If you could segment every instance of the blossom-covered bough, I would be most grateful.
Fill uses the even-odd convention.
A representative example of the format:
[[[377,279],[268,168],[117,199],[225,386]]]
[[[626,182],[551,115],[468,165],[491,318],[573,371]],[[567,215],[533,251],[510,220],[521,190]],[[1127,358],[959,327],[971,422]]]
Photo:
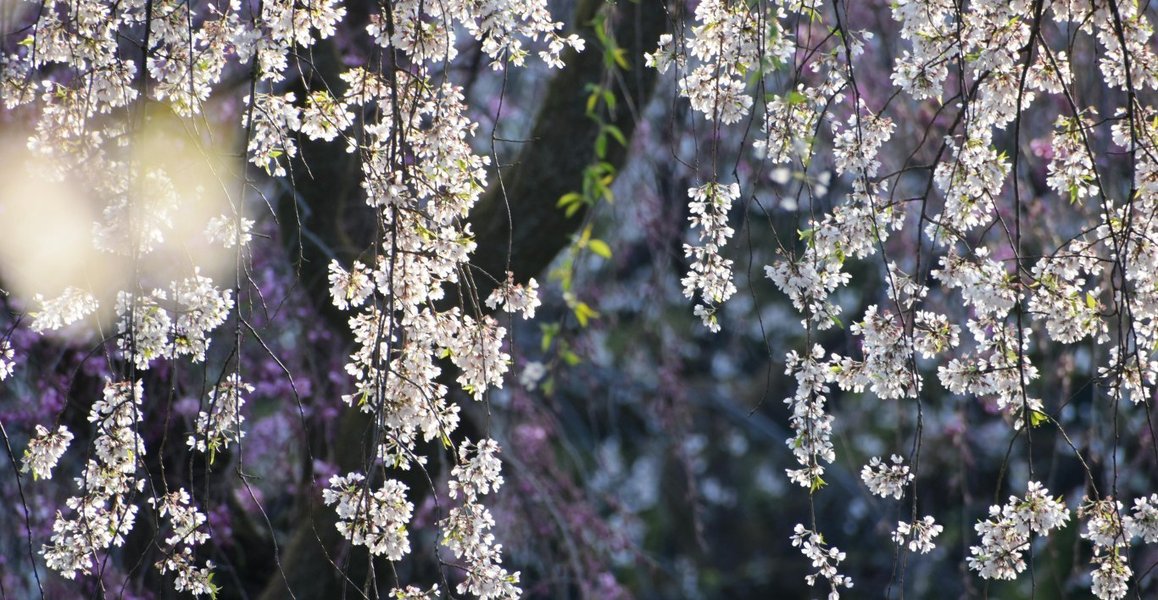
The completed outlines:
[[[794,436],[786,441],[800,465],[788,477],[814,497],[824,486],[825,465],[836,460],[829,400],[834,388],[900,402],[916,415],[913,435],[889,464],[875,457],[862,471],[863,482],[875,496],[909,499],[910,521],[901,521],[892,536],[902,551],[929,553],[943,527],[919,512],[923,414],[930,370],[944,390],[985,402],[1009,424],[1011,445],[1025,452],[1029,473],[997,484],[1026,490],[976,525],[981,545],[971,547],[967,565],[985,579],[1014,579],[1024,571],[1035,540],[1067,524],[1074,500],[1051,496],[1038,480],[1033,433],[1053,429],[1086,471],[1086,492],[1078,513],[1090,526],[1093,593],[1100,598],[1124,598],[1133,583],[1129,550],[1145,535],[1122,524],[1141,519],[1115,504],[1121,439],[1115,435],[1105,459],[1113,476],[1099,476],[1085,460],[1096,439],[1075,446],[1066,416],[1067,398],[1051,397],[1036,356],[1049,352],[1096,359],[1097,401],[1142,422],[1142,452],[1154,453],[1151,418],[1155,387],[1153,225],[1155,221],[1154,132],[1155,53],[1150,6],[1132,1],[892,2],[891,85],[884,85],[874,55],[885,49],[878,32],[858,28],[870,11],[846,2],[698,2],[690,30],[662,38],[649,62],[660,71],[675,70],[680,95],[719,133],[723,126],[742,121],[764,172],[727,184],[716,167],[702,188],[692,190],[691,223],[702,230],[700,245],[686,247],[692,263],[684,294],[703,298],[694,312],[713,333],[721,328],[716,312],[732,293],[728,219],[708,218],[702,205],[708,191],[740,186],[729,198],[747,197],[764,208],[762,176],[778,181],[772,192],[797,197],[779,204],[800,211],[798,240],[784,241],[766,274],[803,317],[805,349],[788,351],[784,365],[797,384],[787,403]],[[848,262],[876,260],[873,272],[889,303],[869,306],[847,326],[859,349],[848,355],[830,351],[820,342],[849,306],[840,293],[854,282]],[[845,554],[826,544],[814,511],[811,525],[797,525],[791,540],[813,564],[809,586],[826,579],[833,599],[853,581],[838,570]],[[833,200],[813,182],[830,168],[848,192]],[[1025,131],[1052,123],[1053,135],[1030,142]],[[900,130],[891,114],[916,115],[920,122]],[[1139,497],[1137,511],[1146,512],[1149,500]],[[1075,74],[1075,63],[1097,66]]]
[[[493,143],[487,154],[454,61],[469,44],[497,75],[533,61],[557,69],[586,44],[549,14],[545,0],[398,0],[367,5],[329,1],[52,0],[1,7],[0,123],[23,124],[8,179],[44,181],[61,206],[66,262],[32,264],[31,275],[3,274],[27,299],[23,316],[32,332],[73,334],[96,346],[104,379],[81,424],[41,423],[30,431],[21,467],[34,481],[47,480],[69,452],[84,454],[68,498],[33,553],[65,579],[92,577],[103,590],[105,566],[148,520],[152,564],[178,592],[214,596],[226,586],[206,545],[214,522],[194,475],[245,444],[256,387],[242,341],[269,348],[252,324],[257,306],[281,302],[254,292],[247,277],[263,233],[246,212],[307,178],[314,148],[348,155],[366,244],[322,261],[300,249],[300,269],[321,274],[329,303],[352,341],[341,404],[362,423],[353,464],[310,467],[318,509],[332,511],[333,528],[348,547],[322,557],[367,598],[519,597],[521,574],[508,566],[489,499],[504,483],[500,446],[485,427],[461,427],[474,401],[483,401],[510,376],[509,314],[535,317],[540,284],[511,257],[477,256],[479,234],[532,214],[478,205],[489,189],[505,189]],[[738,158],[714,142],[679,195],[692,226],[680,247],[688,267],[680,282],[695,317],[713,334],[729,327],[726,303],[737,294],[735,239],[758,213],[788,212],[796,230],[775,240],[776,259],[758,269],[799,313],[802,345],[782,354],[793,389],[786,398],[791,483],[807,491],[810,511],[785,542],[803,553],[803,580],[834,598],[855,584],[815,507],[838,456],[841,394],[868,394],[910,416],[891,447],[859,469],[864,489],[906,515],[881,539],[895,544],[894,581],[903,586],[908,554],[933,554],[950,515],[931,515],[922,494],[932,475],[921,470],[926,409],[948,395],[981,403],[1027,466],[993,483],[995,503],[977,520],[964,564],[984,580],[1017,580],[1056,531],[1077,525],[1091,561],[1088,584],[1098,598],[1121,598],[1140,586],[1137,546],[1158,542],[1158,494],[1120,501],[1119,479],[1130,466],[1158,464],[1151,414],[1158,377],[1158,115],[1158,70],[1150,7],[1132,0],[896,1],[886,7],[843,1],[699,0],[674,32],[657,36],[646,60],[717,141],[738,138]],[[142,430],[185,390],[144,383],[157,370],[203,373],[177,464],[153,455]],[[1058,362],[1087,371],[1111,430],[1078,432],[1070,400],[1053,394]],[[438,581],[409,582],[396,566],[418,546],[412,526],[420,520],[435,529]],[[1054,439],[1082,468],[1081,492],[1057,494],[1039,457],[1042,437]],[[284,231],[331,199],[312,198],[275,213]],[[869,10],[888,11],[896,36],[861,27]],[[356,40],[338,60],[315,49],[341,32]],[[22,359],[0,338],[0,381],[10,377]],[[879,290],[879,299],[851,315],[855,287]],[[363,582],[352,578],[353,548],[370,556]],[[879,65],[887,45],[896,60]]]
[[[457,370],[456,383],[477,401],[503,382],[510,358],[503,350],[505,330],[483,307],[467,264],[476,245],[466,217],[486,186],[488,158],[471,148],[477,125],[466,116],[462,90],[444,69],[457,53],[459,33],[475,38],[497,71],[535,59],[557,67],[564,48],[583,49],[583,39],[563,33],[542,2],[383,2],[358,34],[369,37],[372,57],[305,95],[291,90],[317,41],[334,36],[350,9],[333,0],[193,3],[147,0],[123,3],[83,0],[13,5],[18,33],[7,29],[0,83],[6,111],[34,123],[26,143],[29,174],[83,190],[101,205],[89,240],[75,240],[81,251],[120,269],[111,289],[78,282],[47,298],[38,291],[28,311],[35,331],[57,331],[97,314],[122,356],[88,419],[95,431],[92,455],[41,553],[49,568],[68,578],[101,571],[112,546],[122,546],[136,523],[141,498],[155,511],[153,526],[169,533],[158,544],[160,573],[171,574],[176,591],[216,596],[213,561],[197,548],[207,540],[206,518],[187,489],[145,476],[146,446],[139,432],[154,400],[146,397],[140,375],[164,360],[170,369],[183,359],[203,364],[213,338],[228,320],[236,327],[233,356],[209,367],[219,378],[204,396],[187,438],[188,450],[212,464],[218,454],[244,442],[248,367],[239,356],[248,321],[238,305],[254,222],[244,214],[255,195],[255,176],[244,167],[208,160],[229,104],[234,128],[241,127],[246,162],[271,178],[288,178],[303,139],[326,141],[358,158],[362,196],[372,210],[375,238],[361,261],[330,263],[332,305],[347,312],[355,348],[345,369],[355,384],[345,403],[372,416],[374,425],[363,470],[331,477],[321,497],[338,512],[337,530],[353,544],[395,562],[410,552],[408,528],[414,508],[396,472],[426,465],[432,441],[456,464],[449,476],[449,506],[440,506],[438,526],[458,593],[485,598],[517,598],[520,574],[506,570],[484,497],[501,486],[499,447],[492,439],[454,441],[461,416],[440,374],[448,365]],[[47,480],[74,436],[67,426],[39,427],[24,455],[24,470]],[[162,120],[176,120],[186,152],[176,160],[147,155],[141,141]],[[487,306],[532,316],[538,303],[533,279],[526,286],[509,281],[486,300]],[[213,280],[198,248],[214,247],[235,272],[234,282]],[[183,181],[184,159],[205,165],[203,180]],[[399,585],[395,597],[435,596],[439,586],[424,592]],[[3,375],[12,370],[12,350],[5,339]]]

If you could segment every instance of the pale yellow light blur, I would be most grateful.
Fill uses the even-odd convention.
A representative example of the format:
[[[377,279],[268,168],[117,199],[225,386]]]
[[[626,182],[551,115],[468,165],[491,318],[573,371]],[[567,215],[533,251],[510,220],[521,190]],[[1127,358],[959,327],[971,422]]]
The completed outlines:
[[[120,289],[141,294],[170,287],[171,283],[191,276],[196,268],[220,287],[233,287],[237,251],[209,241],[205,228],[212,217],[235,214],[229,198],[241,187],[235,180],[239,168],[214,157],[226,154],[200,149],[178,119],[161,116],[147,119],[145,129],[133,138],[127,158],[134,164],[133,174],[159,173],[172,184],[173,207],[166,211],[167,223],[156,228],[164,240],[135,262],[126,254],[98,250],[94,243],[94,226],[104,219],[102,212],[111,198],[101,198],[94,190],[107,189],[90,178],[108,175],[108,171],[78,164],[62,182],[36,175],[54,170],[25,149],[27,137],[19,134],[0,137],[0,288],[21,300],[16,304],[33,313],[40,308],[33,298],[38,294],[50,301],[72,286],[92,294],[101,304],[95,318],[85,318],[85,324],[66,327],[62,333],[89,338],[98,322],[104,334],[110,334],[115,296]],[[143,215],[164,203],[146,193],[148,186],[132,182],[129,193],[133,217],[144,223]]]
[[[52,181],[37,174],[48,171],[47,166],[23,150],[24,140],[17,136],[0,139],[0,286],[22,300],[25,307],[35,310],[31,300],[36,293],[53,299],[70,286],[88,290],[101,299],[111,290],[102,289],[125,282],[126,266],[95,250],[91,243],[91,224],[100,213],[80,187],[71,181]]]
[[[235,215],[231,199],[236,203],[240,187],[235,179],[240,167],[224,161],[223,141],[218,133],[218,148],[198,148],[185,128],[191,122],[179,120],[166,110],[150,118],[143,133],[137,136],[132,147],[132,155],[142,174],[157,169],[169,177],[180,200],[177,209],[171,216],[171,227],[164,232],[165,242],[154,251],[142,257],[142,267],[150,285],[159,286],[191,276],[195,267],[220,286],[232,283],[236,256],[235,251],[209,241],[205,233],[209,219],[219,215]],[[144,197],[143,202],[146,206],[152,199]]]

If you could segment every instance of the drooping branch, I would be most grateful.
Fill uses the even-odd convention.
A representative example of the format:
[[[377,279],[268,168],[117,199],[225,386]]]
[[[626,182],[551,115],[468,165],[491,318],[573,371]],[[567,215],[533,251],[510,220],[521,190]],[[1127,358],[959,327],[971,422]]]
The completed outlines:
[[[619,109],[603,125],[615,125],[629,142],[635,127],[636,112],[648,103],[655,83],[655,71],[644,67],[643,53],[651,49],[669,22],[663,3],[649,0],[610,6],[599,0],[581,0],[573,22],[581,25],[577,32],[587,40],[585,53],[567,52],[564,68],[553,75],[529,139],[515,163],[501,170],[502,186],[496,180],[471,215],[478,246],[472,263],[497,279],[509,268],[521,281],[538,274],[568,243],[582,221],[583,211],[569,218],[555,205],[559,197],[581,187],[584,168],[595,160],[595,140],[602,125],[586,116],[586,85],[600,81],[605,72],[604,59],[591,25],[598,13],[604,9],[629,66],[613,89]],[[331,259],[348,260],[371,245],[358,217],[358,156],[304,141],[301,154],[310,166],[297,171],[294,191],[280,198],[279,214],[288,249],[298,266],[301,282],[314,303],[335,326],[334,330],[349,333],[344,315],[332,309],[327,282],[327,266]],[[282,571],[272,573],[260,597],[264,599],[285,598],[287,585],[299,597],[337,597],[347,576],[359,584],[363,575],[335,573],[330,560],[337,560],[344,542],[334,529],[335,517],[314,498],[303,500],[299,525],[291,532],[281,558]],[[362,468],[366,434],[374,428],[369,416],[351,409],[342,417],[332,458],[341,472]],[[341,63],[332,43],[314,49],[313,69],[327,81],[334,81]],[[628,158],[626,148],[611,145],[603,159],[619,170]],[[485,298],[494,285],[489,277],[474,277],[479,297]],[[429,486],[416,480],[410,487],[414,504],[420,504]],[[350,562],[365,564],[365,557]],[[474,428],[464,423],[464,432]]]

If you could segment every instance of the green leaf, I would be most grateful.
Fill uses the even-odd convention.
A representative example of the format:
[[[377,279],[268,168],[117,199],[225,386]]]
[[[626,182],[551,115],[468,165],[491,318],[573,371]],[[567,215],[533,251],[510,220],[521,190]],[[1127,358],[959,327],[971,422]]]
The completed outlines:
[[[1035,428],[1049,421],[1048,415],[1040,411],[1030,409],[1029,414],[1030,425]]]
[[[542,332],[541,347],[541,351],[545,353],[549,348],[553,339],[559,330],[559,325],[555,323],[553,324],[544,324],[541,328]]]
[[[591,239],[588,243],[588,248],[594,253],[606,259],[612,259],[612,252],[608,244],[601,240],[597,239]]]
[[[614,193],[609,185],[605,185],[600,189],[600,194],[603,199],[610,204],[614,204]]]
[[[626,71],[631,69],[627,61],[626,56],[626,50],[622,48],[615,48],[611,51],[614,62],[622,69]]]
[[[1092,292],[1087,291],[1085,298],[1085,302],[1087,307],[1092,310],[1096,310],[1097,306],[1097,300]]]
[[[604,125],[603,131],[615,138],[619,142],[621,146],[626,147],[627,145],[627,141],[624,135],[620,129],[613,125]]]
[[[587,327],[589,320],[594,318],[598,318],[599,314],[584,302],[577,302],[572,309],[579,323],[583,327]]]
[[[582,202],[583,198],[578,192],[570,192],[560,197],[556,206],[559,208]]]

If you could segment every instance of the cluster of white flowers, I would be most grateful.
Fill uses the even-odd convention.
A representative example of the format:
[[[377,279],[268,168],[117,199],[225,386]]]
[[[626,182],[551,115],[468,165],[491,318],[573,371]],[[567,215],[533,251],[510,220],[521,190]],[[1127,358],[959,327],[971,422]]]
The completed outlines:
[[[829,375],[829,365],[824,360],[824,349],[819,345],[814,345],[810,355],[802,358],[794,351],[790,351],[786,358],[786,373],[795,376],[797,383],[795,395],[784,400],[793,413],[789,421],[795,435],[786,441],[801,468],[786,470],[792,482],[811,490],[818,489],[823,483],[824,463],[832,463],[836,458],[831,438],[833,417],[825,412],[826,394],[830,391],[827,383]]]
[[[360,152],[366,203],[375,210],[382,234],[372,260],[356,261],[348,268],[335,261],[329,266],[331,301],[341,310],[358,311],[349,320],[357,344],[345,369],[355,380],[355,392],[343,399],[361,410],[377,414],[383,430],[377,442],[377,455],[388,467],[407,468],[427,461],[417,448],[419,438],[448,445],[460,419],[458,406],[449,401],[447,387],[439,382],[444,358],[458,370],[458,386],[480,401],[492,387],[501,387],[511,358],[503,349],[506,330],[490,315],[469,314],[461,307],[435,307],[450,285],[457,285],[476,244],[466,217],[485,187],[487,157],[475,154],[469,143],[478,125],[468,118],[462,90],[446,80],[436,84],[430,74],[437,63],[454,58],[456,31],[464,30],[481,42],[494,67],[522,64],[530,53],[527,43],[546,43],[539,56],[550,66],[558,66],[565,47],[583,48],[581,37],[559,35],[561,25],[551,20],[543,0],[497,0],[439,3],[408,0],[391,4],[389,14],[372,15],[367,30],[379,45],[399,49],[414,67],[393,72],[389,78],[356,66],[340,76],[349,87],[342,95],[309,97],[299,128],[284,107],[281,127],[329,140],[352,122],[347,115],[361,111],[381,116],[365,120],[358,140],[348,140],[348,150]],[[451,492],[465,497],[440,524],[445,542],[461,560],[467,578],[458,591],[485,598],[516,597],[518,576],[501,567],[501,549],[489,531],[494,522],[478,496],[500,485],[495,441],[461,445],[451,484]],[[344,536],[394,560],[410,549],[401,529],[411,516],[402,485],[388,479],[384,487],[371,493],[364,475],[353,473],[331,481],[326,502],[337,505]],[[513,273],[484,303],[531,319],[539,304],[536,281],[515,285]],[[421,597],[431,593],[409,588],[393,592],[399,598]],[[273,150],[286,148],[284,141],[265,145]]]
[[[387,479],[378,489],[371,492],[366,486],[364,475],[351,473],[344,476],[334,475],[329,482],[329,487],[323,491],[323,500],[328,505],[334,505],[339,519],[337,529],[355,545],[364,546],[375,556],[383,556],[390,560],[398,560],[410,552],[410,544],[406,532],[413,510],[413,504],[406,500],[407,486],[397,480]]]
[[[243,126],[253,128],[248,143],[249,161],[270,175],[281,177],[287,174],[285,167],[289,160],[297,155],[297,146],[292,134],[303,127],[299,107],[294,106],[295,96],[291,91],[281,95],[258,93],[252,98],[252,123],[248,111],[244,117]],[[247,104],[251,103],[251,98],[247,96],[242,100]]]
[[[684,256],[692,259],[689,273],[682,280],[684,297],[692,298],[699,292],[703,301],[695,307],[695,313],[712,332],[718,331],[720,327],[716,313],[720,305],[732,296],[736,290],[732,278],[732,261],[724,258],[720,254],[727,242],[734,234],[734,230],[728,226],[728,213],[732,204],[739,196],[739,184],[708,183],[702,186],[689,189],[689,218],[693,228],[699,228],[699,245],[684,244]]]
[[[481,400],[485,390],[491,387],[501,388],[504,376],[510,363],[510,355],[501,350],[506,332],[493,317],[485,316],[479,321],[464,315],[462,325],[447,347],[452,361],[461,371],[456,381],[477,400]]]
[[[443,543],[459,558],[465,558],[471,566],[467,571],[466,578],[457,588],[458,593],[472,593],[483,599],[496,598],[518,598],[519,573],[510,573],[498,563],[502,551],[490,530],[495,525],[490,511],[480,503],[480,496],[498,490],[504,481],[500,474],[501,464],[497,456],[500,449],[494,440],[486,439],[474,444],[465,441],[458,449],[458,463],[452,471],[449,492],[451,499],[462,498],[462,504],[451,509],[448,515],[441,523],[443,530]]]
[[[335,258],[329,265],[330,296],[334,306],[341,310],[362,305],[371,295],[375,288],[373,277],[374,273],[365,265],[359,261],[355,260],[350,271],[346,271]]]
[[[893,18],[901,24],[900,37],[911,42],[912,50],[905,50],[895,63],[892,78],[894,84],[917,99],[941,97],[944,81],[948,75],[948,66],[957,44],[956,14],[958,10],[957,4],[944,0],[900,0],[892,4]]]
[[[923,358],[930,359],[948,349],[957,347],[959,343],[960,326],[950,323],[946,315],[927,311],[916,311],[914,319],[914,335],[913,344],[915,349]]]
[[[842,357],[834,354],[832,360],[836,383],[843,390],[851,390],[860,394],[867,385],[875,395],[883,399],[892,398],[915,397],[920,390],[920,377],[909,368],[912,353],[902,325],[887,311],[878,314],[876,305],[871,305],[865,310],[864,320],[849,327],[852,334],[863,337],[862,345],[863,361],[857,361],[849,357]]]
[[[781,164],[794,160],[804,161],[811,151],[812,146],[810,141],[822,114],[821,109],[825,104],[825,99],[818,88],[801,85],[785,94],[775,96],[767,105],[763,128],[763,134],[752,143],[756,154],[766,156],[772,163]]]
[[[891,458],[891,465],[884,462],[878,457],[872,457],[869,464],[863,467],[861,473],[861,479],[872,493],[883,498],[891,495],[898,500],[904,495],[905,488],[915,477],[908,466],[903,464],[903,457],[893,454]]]
[[[526,41],[545,41],[547,47],[537,54],[549,66],[562,67],[561,52],[568,46],[582,52],[585,42],[576,35],[562,36],[557,33],[563,25],[552,20],[544,0],[485,0],[478,2],[459,1],[429,4],[416,0],[404,0],[391,6],[393,36],[388,33],[388,27],[380,15],[373,15],[367,31],[383,47],[397,47],[415,60],[426,64],[452,60],[456,55],[456,24],[461,26],[476,40],[482,43],[482,50],[492,59],[491,68],[502,69],[506,62],[521,67],[530,53],[525,46]]]
[[[23,456],[22,472],[31,472],[34,479],[51,479],[53,470],[61,457],[62,457],[73,438],[73,434],[64,426],[59,426],[55,432],[51,432],[42,425],[36,425],[35,430],[35,435],[29,442]]]
[[[938,368],[939,381],[951,392],[993,397],[999,409],[1007,410],[1014,416],[1013,423],[1016,428],[1023,427],[1027,414],[1035,420],[1044,416],[1044,406],[1041,399],[1026,395],[1027,386],[1039,376],[1038,368],[1030,361],[1028,353],[1030,341],[1008,318],[1024,296],[1017,283],[1017,278],[1003,265],[990,257],[989,249],[983,246],[974,249],[971,257],[961,256],[955,248],[940,258],[940,268],[931,274],[942,282],[946,288],[960,290],[965,306],[973,307],[974,315],[967,318],[966,325],[975,341],[974,351],[954,359]]]
[[[934,539],[945,530],[943,526],[936,523],[933,517],[928,515],[912,523],[900,522],[892,535],[893,541],[901,546],[907,546],[910,551],[925,554],[931,552],[935,547]]]
[[[408,586],[405,588],[395,588],[388,597],[392,600],[438,600],[443,597],[440,593],[439,586],[436,584],[427,590],[423,590],[415,586]]]
[[[1074,343],[1086,337],[1093,337],[1099,342],[1108,342],[1107,323],[1100,314],[1102,307],[1097,289],[1091,289],[1103,272],[1103,264],[1092,244],[1080,239],[1076,239],[1068,242],[1054,254],[1039,259],[1032,270],[1036,284],[1028,305],[1029,311],[1045,321],[1046,330],[1051,338],[1060,343]]]
[[[498,489],[504,481],[500,474],[501,464],[497,456],[499,449],[498,444],[493,439],[484,439],[476,445],[467,441],[460,445],[458,451],[459,461],[452,471],[449,492],[451,498],[457,498],[461,492],[466,499],[474,498]]]
[[[186,442],[189,447],[201,452],[209,452],[211,463],[216,452],[228,448],[231,443],[238,443],[246,435],[241,426],[245,419],[241,414],[240,409],[246,403],[243,394],[252,393],[255,388],[251,385],[242,382],[237,373],[231,373],[222,383],[208,393],[208,411],[200,411],[197,416],[194,433],[188,436]]]
[[[9,340],[5,339],[0,339],[0,381],[3,381],[13,373],[15,365],[14,356],[14,351]]]
[[[846,554],[835,547],[830,547],[825,543],[822,535],[818,532],[806,529],[802,524],[796,524],[791,538],[792,546],[800,548],[805,557],[810,560],[812,565],[818,571],[806,575],[805,579],[809,586],[814,588],[819,578],[827,579],[830,585],[828,600],[837,600],[840,596],[838,591],[842,588],[853,588],[853,581],[848,576],[840,574],[837,569],[838,565],[845,560]]]
[[[834,164],[838,174],[850,174],[857,178],[872,178],[876,176],[881,165],[878,155],[883,144],[891,138],[895,126],[890,119],[871,114],[861,99],[856,110],[844,126],[833,123],[833,142]]]
[[[985,138],[977,138],[967,141],[961,149],[951,140],[945,141],[953,155],[953,160],[939,162],[934,174],[934,182],[945,197],[944,211],[934,217],[926,229],[926,236],[946,244],[960,236],[964,236],[988,220],[996,209],[995,199],[999,197],[1009,170],[1008,160],[999,154]]]
[[[842,311],[840,306],[830,301],[829,294],[850,281],[850,275],[842,270],[842,262],[837,255],[821,255],[820,242],[816,242],[817,236],[816,229],[804,233],[809,239],[809,245],[804,255],[796,260],[780,260],[774,265],[765,265],[765,274],[791,301],[793,306],[821,329],[827,329],[835,323]]]
[[[1158,543],[1158,494],[1152,494],[1148,497],[1142,497],[1135,499],[1134,506],[1130,515],[1123,517],[1123,525],[1127,538],[1131,539],[1135,537],[1142,538],[1144,543]]]
[[[1135,1],[1115,3],[1119,15],[1114,16],[1110,3],[1095,3],[1082,7],[1075,12],[1071,6],[1065,16],[1087,30],[1096,24],[1098,41],[1106,51],[1100,57],[1099,66],[1108,85],[1125,91],[1130,85],[1137,89],[1158,89],[1158,57],[1150,45],[1154,35],[1153,26]],[[1129,65],[1129,78],[1125,69]],[[1123,38],[1125,42],[1125,48],[1121,43]],[[1117,31],[1120,23],[1121,32]]]
[[[210,14],[221,18],[208,21],[197,31],[189,35],[188,24],[192,17],[188,4],[165,0],[153,9],[156,16],[152,24],[150,34],[151,53],[147,63],[148,72],[154,81],[153,94],[157,100],[167,100],[178,115],[189,117],[201,112],[214,84],[220,80],[228,52],[247,52],[250,40],[232,32],[244,31],[239,21],[240,2],[232,2],[223,16],[217,7],[211,7]]]
[[[1086,531],[1081,534],[1082,538],[1092,541],[1094,548],[1091,561],[1094,567],[1092,574],[1092,593],[1101,600],[1117,600],[1126,596],[1128,589],[1128,582],[1132,575],[1132,571],[1127,563],[1130,537],[1124,527],[1122,517],[1123,505],[1109,497],[1101,500],[1086,500],[1078,510],[1079,517],[1086,519]]]
[[[39,305],[39,309],[32,314],[33,320],[30,326],[33,331],[42,332],[56,330],[78,321],[93,313],[100,306],[94,295],[77,287],[69,286],[58,297],[46,300],[42,295],[36,294],[33,298],[34,302]]]
[[[110,177],[99,182],[104,190],[112,199],[102,211],[102,219],[93,224],[93,245],[101,251],[128,256],[137,253],[141,255],[152,253],[164,244],[166,237],[174,228],[174,218],[182,199],[171,177],[162,169],[150,168],[139,174],[140,166],[131,162],[126,168],[115,169]],[[130,193],[139,192],[141,200],[130,201]]]
[[[1080,537],[1093,543],[1092,570],[1092,593],[1101,600],[1116,600],[1126,597],[1133,572],[1129,565],[1129,551],[1135,538],[1140,538],[1143,543],[1158,543],[1158,493],[1147,497],[1136,498],[1132,511],[1126,512],[1121,502],[1108,497],[1100,500],[1086,498],[1078,510],[1079,517],[1086,520],[1086,526]]]
[[[658,49],[645,57],[647,64],[663,73],[674,63],[681,72],[677,80],[680,94],[689,100],[693,109],[712,119],[727,124],[737,122],[747,114],[753,102],[746,88],[745,75],[759,68],[767,60],[790,61],[793,50],[792,39],[780,25],[778,17],[785,16],[782,10],[766,7],[758,11],[748,5],[717,0],[707,0],[696,5],[691,37],[683,41],[686,47],[676,51],[672,35],[661,36]],[[688,58],[683,51],[696,62],[688,72]]]
[[[207,520],[204,514],[191,504],[191,498],[183,487],[163,496],[157,508],[157,498],[149,498],[148,503],[158,509],[158,516],[163,519],[167,518],[170,530],[161,548],[164,557],[155,564],[162,574],[173,573],[175,578],[175,589],[179,592],[188,592],[196,596],[208,595],[214,598],[219,590],[212,580],[213,562],[207,560],[204,566],[197,566],[194,555],[196,547],[209,540],[209,535],[204,530],[203,526]]]
[[[198,269],[193,276],[173,283],[169,291],[156,289],[147,295],[136,295],[122,291],[118,293],[116,308],[118,316],[118,347],[127,352],[138,368],[148,369],[152,360],[159,357],[172,358],[187,356],[197,362],[203,361],[210,342],[210,333],[225,321],[233,307],[232,290],[218,290],[209,278],[201,275]]]
[[[515,284],[513,273],[508,272],[506,280],[489,295],[485,303],[492,310],[501,306],[505,312],[511,313],[520,312],[525,319],[534,319],[536,309],[541,305],[538,293],[539,285],[535,278],[530,278],[526,284]]]
[[[220,243],[226,248],[232,248],[236,246],[246,246],[252,239],[252,230],[255,222],[251,219],[226,215],[220,215],[210,219],[205,231],[205,235],[211,242]]]
[[[347,103],[335,99],[329,92],[322,90],[311,93],[307,98],[306,107],[302,112],[300,131],[313,140],[331,141],[341,133],[353,124],[354,115],[348,109]]]
[[[981,546],[970,546],[970,556],[967,560],[970,569],[978,572],[983,578],[1012,580],[1025,569],[1024,553],[1028,550],[1031,534],[1046,536],[1053,530],[1064,526],[1070,517],[1070,512],[1061,500],[1050,497],[1049,493],[1039,482],[1029,481],[1024,499],[1013,496],[1003,506],[993,505],[989,508],[989,519],[977,523],[975,529],[981,537]]]
[[[467,561],[466,579],[456,587],[459,594],[471,593],[483,600],[494,598],[505,599],[514,599],[520,596],[518,585],[521,575],[517,572],[511,573],[499,564],[503,545],[495,543],[495,538],[491,530],[496,522],[487,508],[476,500],[467,499],[462,505],[451,508],[447,517],[439,522],[443,532],[442,541],[456,557]]]
[[[87,461],[81,475],[75,481],[82,494],[68,498],[65,505],[74,513],[69,519],[57,510],[50,543],[43,546],[41,552],[48,567],[71,579],[79,572],[88,574],[101,554],[111,545],[120,546],[135,522],[137,507],[130,496],[143,489],[145,479],[137,478],[137,472],[145,452],[144,443],[137,431],[141,420],[142,383],[107,381],[101,399],[94,401],[87,420],[96,426],[96,437],[93,442],[94,458]]]
[[[1091,155],[1085,143],[1085,138],[1090,127],[1086,118],[1069,118],[1060,115],[1056,122],[1057,130],[1053,136],[1051,149],[1054,156],[1048,166],[1047,185],[1061,197],[1068,197],[1071,202],[1078,202],[1098,195]]]

